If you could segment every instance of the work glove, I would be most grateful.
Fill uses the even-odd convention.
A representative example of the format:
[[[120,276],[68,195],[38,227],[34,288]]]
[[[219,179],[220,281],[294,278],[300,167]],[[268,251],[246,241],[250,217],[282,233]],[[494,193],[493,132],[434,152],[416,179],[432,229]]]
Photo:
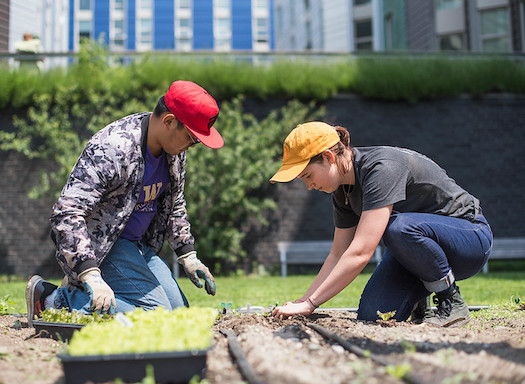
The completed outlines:
[[[196,255],[196,251],[191,251],[177,258],[178,263],[182,265],[186,274],[191,281],[199,288],[203,288],[203,285],[199,278],[203,278],[205,281],[205,288],[207,293],[211,295],[215,295],[216,291],[215,282],[213,277],[208,268],[198,259]]]
[[[78,276],[90,298],[92,304],[91,309],[92,311],[103,314],[104,313],[115,314],[116,304],[114,293],[107,283],[103,279],[98,268],[92,268],[83,272]]]

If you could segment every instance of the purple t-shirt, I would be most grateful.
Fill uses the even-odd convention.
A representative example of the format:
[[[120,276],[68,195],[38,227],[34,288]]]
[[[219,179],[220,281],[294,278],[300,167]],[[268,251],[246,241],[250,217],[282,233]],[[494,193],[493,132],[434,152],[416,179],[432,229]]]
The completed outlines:
[[[147,147],[146,156],[144,178],[142,191],[132,214],[121,236],[129,240],[141,240],[157,211],[157,198],[170,182],[168,166],[166,158],[166,153],[163,151],[159,157],[154,157]]]

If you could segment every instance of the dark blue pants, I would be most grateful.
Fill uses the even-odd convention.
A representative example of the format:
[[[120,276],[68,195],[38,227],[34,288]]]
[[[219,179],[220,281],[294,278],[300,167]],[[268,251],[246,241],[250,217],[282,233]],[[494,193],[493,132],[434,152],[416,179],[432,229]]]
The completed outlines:
[[[367,284],[362,294],[358,311],[358,319],[374,321],[378,318],[377,311],[384,313],[396,310],[395,320],[404,321],[409,317],[414,306],[418,301],[432,292],[439,292],[445,290],[457,280],[464,280],[478,273],[488,259],[492,245],[493,237],[490,227],[483,216],[479,216],[475,222],[456,218],[432,214],[418,213],[401,213],[392,215],[383,237],[383,241],[386,247],[383,257]]]

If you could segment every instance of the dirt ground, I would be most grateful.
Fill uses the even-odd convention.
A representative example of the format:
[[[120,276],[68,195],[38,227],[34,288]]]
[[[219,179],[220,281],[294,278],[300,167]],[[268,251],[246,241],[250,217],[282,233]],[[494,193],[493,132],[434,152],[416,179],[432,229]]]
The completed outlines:
[[[206,379],[210,384],[221,383],[235,384],[244,382],[229,352],[227,339],[219,330],[230,330],[234,332],[247,360],[260,380],[267,383],[403,383],[398,378],[402,372],[408,372],[412,383],[525,383],[525,313],[504,318],[474,319],[468,325],[461,328],[442,329],[426,325],[385,321],[370,323],[358,321],[354,312],[318,309],[312,316],[282,320],[257,314],[226,314],[215,327],[214,347],[208,355]],[[62,366],[56,355],[66,347],[64,343],[36,335],[34,328],[28,328],[25,317],[6,315],[0,317],[0,383],[65,384]],[[362,348],[366,353],[384,360],[388,366],[376,363],[370,358],[356,356],[335,343],[325,339],[306,324],[317,324],[337,334],[353,345]]]

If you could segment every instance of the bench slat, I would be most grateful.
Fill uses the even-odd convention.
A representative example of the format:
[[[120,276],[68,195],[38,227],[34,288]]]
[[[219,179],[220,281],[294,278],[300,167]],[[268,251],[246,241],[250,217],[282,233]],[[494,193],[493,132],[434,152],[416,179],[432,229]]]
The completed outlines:
[[[283,277],[287,275],[287,264],[322,264],[331,250],[332,240],[320,240],[318,241],[286,241],[278,242],[278,246],[281,264],[281,273]],[[512,260],[525,259],[525,237],[517,237],[513,238],[495,238],[489,260]],[[379,262],[381,254],[381,247],[378,247],[374,256],[370,262]],[[488,272],[488,262],[483,268],[483,272]]]

